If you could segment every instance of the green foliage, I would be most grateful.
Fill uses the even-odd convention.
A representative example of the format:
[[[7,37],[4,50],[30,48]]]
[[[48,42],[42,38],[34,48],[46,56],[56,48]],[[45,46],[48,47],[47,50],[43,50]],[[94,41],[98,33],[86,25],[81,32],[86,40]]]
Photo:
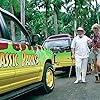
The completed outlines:
[[[54,19],[53,10],[55,10],[57,14],[58,29],[58,33],[68,33],[73,34],[74,28],[74,24],[75,12],[77,16],[77,27],[82,25],[86,31],[86,33],[88,36],[90,35],[91,27],[94,23],[97,23],[96,9],[93,4],[92,6],[91,0],[74,0],[76,1],[76,13],[75,11],[75,3],[71,4],[69,3],[73,0],[65,0],[65,3],[64,0],[29,0],[31,1],[27,0],[25,2],[26,6],[25,15],[26,22],[26,26],[30,33],[31,34],[40,34],[45,35],[46,30],[46,26],[48,29],[48,36],[55,34],[54,29]],[[20,17],[20,0],[0,0],[0,7],[1,7],[9,11],[10,11],[10,7],[12,4],[14,9],[14,13],[19,19]],[[66,8],[66,12],[61,12],[61,7],[65,7]],[[100,20],[100,11],[98,11],[99,18]],[[45,10],[43,11],[40,9],[47,9],[47,11]],[[47,27],[46,25],[46,19],[47,21],[48,25]],[[100,4],[98,4],[98,8],[100,8]],[[51,5],[53,5],[54,8],[53,9]],[[47,14],[47,16],[46,17],[46,12]],[[66,3],[66,7],[65,5]]]
[[[10,11],[10,6],[13,5],[14,9],[16,12],[16,13],[20,12],[20,1],[18,0],[0,0],[0,7],[1,7],[9,11]]]

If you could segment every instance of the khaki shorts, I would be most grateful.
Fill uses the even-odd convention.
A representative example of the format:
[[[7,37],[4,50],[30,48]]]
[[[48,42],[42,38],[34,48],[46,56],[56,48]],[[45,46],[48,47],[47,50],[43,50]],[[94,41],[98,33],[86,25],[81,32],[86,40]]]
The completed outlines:
[[[96,60],[100,59],[100,48],[96,49],[98,50],[91,50],[91,57],[90,55],[91,59]]]

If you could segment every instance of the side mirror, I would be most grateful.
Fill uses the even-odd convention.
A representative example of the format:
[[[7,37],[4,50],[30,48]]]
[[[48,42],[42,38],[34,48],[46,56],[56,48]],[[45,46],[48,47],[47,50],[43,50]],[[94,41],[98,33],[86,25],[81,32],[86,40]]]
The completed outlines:
[[[41,36],[38,34],[36,34],[32,36],[32,43],[30,44],[34,45],[39,44],[41,41]]]

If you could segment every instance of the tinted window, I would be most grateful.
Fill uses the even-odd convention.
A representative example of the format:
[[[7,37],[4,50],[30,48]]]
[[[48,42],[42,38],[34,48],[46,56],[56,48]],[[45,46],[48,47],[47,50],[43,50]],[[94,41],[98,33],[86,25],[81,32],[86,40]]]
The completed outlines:
[[[4,17],[8,31],[12,40],[13,41],[20,42],[24,42],[28,40],[25,40],[25,36],[22,31],[20,27],[19,28],[18,24],[15,23],[17,22],[15,22],[10,18],[8,16],[4,16]],[[21,37],[22,34],[22,39]]]
[[[0,27],[0,38],[4,37],[2,35],[2,33],[1,24]]]
[[[70,46],[70,40],[68,39],[66,40],[58,40],[52,41],[48,41],[44,43],[44,47],[48,48],[61,47],[66,47]]]

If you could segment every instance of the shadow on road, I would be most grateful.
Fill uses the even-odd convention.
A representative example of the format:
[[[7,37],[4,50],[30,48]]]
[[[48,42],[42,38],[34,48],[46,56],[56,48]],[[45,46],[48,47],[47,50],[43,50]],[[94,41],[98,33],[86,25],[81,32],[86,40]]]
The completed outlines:
[[[68,78],[69,77],[69,73],[64,71],[56,71],[55,74],[55,76],[57,79],[62,78]],[[75,77],[75,72],[72,71],[70,78],[71,77]]]
[[[39,88],[35,90],[21,96],[15,99],[16,100],[32,100],[33,97],[33,100],[37,99],[45,95],[42,94],[41,88]],[[60,80],[58,79],[63,79],[68,78],[68,73],[67,73],[64,71],[56,71],[55,74],[55,79]],[[76,76],[72,74],[71,77],[75,77]],[[48,95],[48,94],[47,93],[47,95]],[[50,94],[49,93],[49,95],[50,95]]]
[[[39,88],[37,89],[32,91],[28,93],[26,94],[28,95],[25,94],[13,100],[33,100],[30,98],[34,98],[34,99],[38,97],[43,95],[41,92],[41,88]]]

